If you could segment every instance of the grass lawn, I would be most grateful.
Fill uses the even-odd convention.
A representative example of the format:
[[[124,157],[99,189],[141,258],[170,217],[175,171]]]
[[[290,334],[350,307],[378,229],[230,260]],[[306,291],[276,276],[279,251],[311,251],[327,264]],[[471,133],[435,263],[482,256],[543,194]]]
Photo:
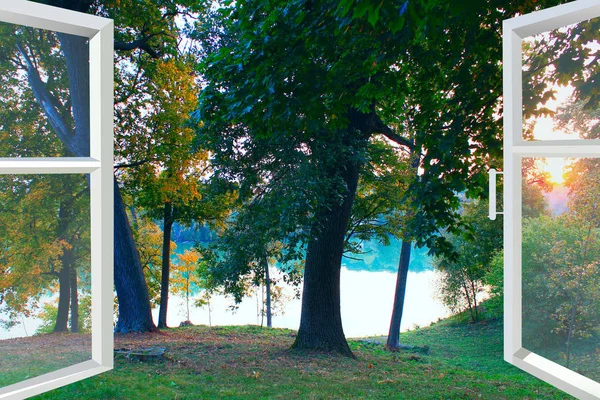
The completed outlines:
[[[349,341],[357,360],[323,354],[288,352],[296,332],[290,330],[261,328],[255,326],[233,327],[212,327],[200,326],[172,329],[156,334],[130,334],[117,336],[115,347],[128,349],[154,346],[167,348],[163,361],[140,361],[118,356],[113,371],[37,397],[43,399],[342,399],[350,398],[361,399],[564,399],[572,398],[502,361],[502,322],[494,321],[471,324],[459,323],[451,319],[434,325],[402,334],[402,342],[416,347],[412,350],[393,352],[386,351],[377,339]]]
[[[568,368],[595,381],[600,381],[600,343],[598,334],[595,334],[589,338],[583,339],[574,339],[571,351],[570,361]],[[528,343],[524,340],[524,347],[560,365],[567,367],[566,344],[542,346],[541,345],[535,346],[527,346]]]
[[[86,361],[91,359],[91,335],[87,334],[53,333],[30,337],[0,340],[0,387],[12,384],[37,376]]]

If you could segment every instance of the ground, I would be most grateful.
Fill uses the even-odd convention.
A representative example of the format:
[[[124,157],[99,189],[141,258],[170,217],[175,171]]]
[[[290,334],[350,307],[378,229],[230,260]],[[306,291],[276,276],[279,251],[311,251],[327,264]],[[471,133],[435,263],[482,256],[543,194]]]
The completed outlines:
[[[0,387],[6,386],[36,376],[85,361],[91,359],[91,336],[88,334],[54,333],[14,339],[0,340]]]
[[[157,347],[166,348],[164,360],[143,360],[116,355],[114,371],[41,395],[40,399],[325,399],[569,399],[567,395],[509,365],[502,360],[502,327],[500,321],[489,321],[476,324],[457,323],[450,320],[402,334],[402,342],[416,347],[392,353],[384,349],[381,338],[349,341],[357,360],[327,354],[290,352],[288,348],[294,340],[295,332],[290,330],[261,328],[256,326],[234,327],[218,327],[194,326],[167,330],[156,334],[129,334],[116,336],[115,349],[130,349]]]

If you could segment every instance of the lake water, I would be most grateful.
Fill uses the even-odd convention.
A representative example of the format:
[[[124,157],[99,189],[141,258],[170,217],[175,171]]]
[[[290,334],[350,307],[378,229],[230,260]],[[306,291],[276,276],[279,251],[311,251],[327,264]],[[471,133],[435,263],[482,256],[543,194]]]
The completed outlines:
[[[358,337],[370,335],[387,335],[392,311],[400,249],[400,242],[393,240],[390,246],[383,246],[375,242],[367,242],[362,250],[366,253],[351,259],[344,257],[341,274],[341,308],[344,331],[347,337]],[[425,326],[449,315],[448,310],[436,299],[438,272],[433,270],[432,261],[423,248],[412,250],[401,329],[406,330],[416,325]],[[234,304],[233,300],[222,295],[215,296],[212,301],[211,321],[213,325],[232,325],[261,324],[261,318],[259,314],[261,295],[259,293],[239,304],[236,312],[230,312],[229,307]],[[300,320],[301,300],[293,298],[293,288],[283,285],[282,289],[288,297],[283,314],[279,313],[273,317],[273,327],[298,329]],[[173,327],[177,326],[186,319],[184,298],[174,296],[170,298],[167,325]],[[209,325],[208,308],[190,308],[190,320],[195,324]],[[179,244],[177,251],[182,252],[192,245]],[[272,267],[271,277],[277,278],[277,271]],[[156,321],[158,318],[158,308],[152,312]],[[266,317],[262,322],[266,324]]]
[[[367,242],[364,247],[365,254],[358,256],[358,260],[344,258],[341,275],[341,307],[344,330],[347,337],[357,337],[371,335],[387,335],[395,291],[397,265],[399,258],[400,242],[393,240],[390,246],[383,246],[374,242]],[[417,325],[424,326],[450,314],[435,297],[438,274],[431,265],[431,259],[422,248],[412,251],[402,323],[402,331]],[[261,319],[257,312],[260,301],[260,293],[239,303],[236,313],[230,310],[233,300],[222,295],[214,296],[211,302],[211,319],[213,325],[234,325],[261,324]],[[284,305],[285,309],[273,317],[273,326],[298,330],[300,320],[301,300],[293,298],[293,288],[283,286],[282,290],[288,298]],[[9,330],[0,330],[0,339],[28,336],[33,334],[39,325],[38,319],[29,319]],[[172,296],[169,303],[168,325],[175,328],[186,318],[184,301],[182,297]],[[209,314],[207,308],[199,308],[191,307],[191,323],[209,325]],[[186,249],[192,247],[188,242],[178,245],[177,252],[182,252]],[[156,322],[158,318],[157,308],[153,313]],[[272,277],[277,279],[277,273],[273,269]]]

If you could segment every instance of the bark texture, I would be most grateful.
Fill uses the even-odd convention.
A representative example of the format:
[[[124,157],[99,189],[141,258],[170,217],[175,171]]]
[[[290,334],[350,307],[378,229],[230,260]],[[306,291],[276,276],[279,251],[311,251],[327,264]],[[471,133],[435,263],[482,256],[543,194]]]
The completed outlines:
[[[63,264],[62,268],[58,274],[59,284],[59,301],[56,321],[53,332],[68,332],[68,323],[70,299],[70,285],[71,271],[67,259],[68,255],[66,250],[60,260],[64,262],[67,261],[67,264]]]
[[[120,333],[155,331],[156,327],[152,319],[149,296],[140,261],[123,203],[118,185],[115,178],[114,182],[115,236],[115,250],[114,254],[115,268],[115,274],[114,278],[119,304],[119,317],[114,331]]]
[[[297,349],[312,349],[337,352],[347,356],[354,357],[346,341],[342,325],[340,303],[340,277],[341,263],[344,247],[344,240],[352,206],[355,197],[359,175],[359,166],[354,162],[348,161],[343,167],[343,176],[347,187],[343,202],[326,211],[320,219],[322,226],[312,240],[308,243],[303,286],[301,319],[298,334],[292,348]]]

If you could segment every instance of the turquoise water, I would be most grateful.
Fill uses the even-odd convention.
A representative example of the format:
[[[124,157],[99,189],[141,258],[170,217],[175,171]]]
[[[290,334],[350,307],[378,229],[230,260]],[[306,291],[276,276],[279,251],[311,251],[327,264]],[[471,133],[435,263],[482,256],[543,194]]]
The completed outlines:
[[[344,331],[348,337],[357,337],[387,334],[393,302],[401,244],[400,240],[391,240],[390,246],[385,246],[375,241],[366,242],[362,247],[363,254],[346,257],[342,260],[341,281],[341,308]],[[427,255],[427,249],[412,249],[401,330],[405,330],[416,325],[424,326],[448,315],[448,310],[436,299],[438,272],[433,269],[431,257]],[[212,301],[212,325],[231,325],[260,324],[265,321],[260,316],[258,306],[262,298],[258,290],[238,304],[235,312],[230,312],[234,303],[232,299],[222,295],[216,295]],[[271,277],[277,281],[285,296],[284,303],[273,319],[274,327],[298,329],[301,311],[301,302],[299,298],[294,298],[294,288],[283,283],[280,272],[271,266]],[[168,326],[177,326],[184,319],[182,312],[184,308],[183,298],[172,296],[169,305]],[[208,307],[200,308],[192,307],[190,319],[194,324],[209,324]],[[194,247],[193,242],[185,242],[177,245],[176,254]],[[153,315],[157,318],[158,310],[154,310]]]
[[[397,272],[401,246],[401,241],[397,239],[392,239],[389,246],[385,246],[376,241],[369,241],[364,243],[363,248],[364,254],[356,255],[352,255],[343,258],[342,263],[348,270],[357,271],[384,272]],[[433,270],[432,257],[427,254],[428,250],[425,248],[412,248],[409,270],[416,273]]]
[[[385,246],[377,241],[372,241],[364,242],[362,249],[363,254],[350,254],[342,259],[342,266],[351,271],[386,272],[396,273],[400,256],[401,241],[392,237],[389,246]],[[419,248],[413,247],[411,254],[411,258],[409,270],[417,273],[433,270],[433,258],[427,254],[428,248]],[[173,253],[173,257],[187,250],[194,248],[194,243],[190,242],[177,243],[177,248]]]
[[[394,294],[396,277],[401,245],[400,241],[392,239],[390,246],[384,246],[374,240],[363,244],[363,254],[346,257],[342,260],[341,287],[341,299],[345,330],[350,336],[360,336],[386,333]],[[437,272],[433,270],[432,258],[428,256],[426,249],[412,249],[403,322],[403,330],[417,324],[422,326],[445,316],[447,312],[435,298],[435,281]],[[257,299],[261,297],[257,293],[241,302],[236,313],[229,311],[234,301],[226,296],[218,295],[213,300],[212,323],[221,325],[234,324],[260,324],[260,320],[257,316]],[[294,289],[283,284],[279,273],[273,268],[271,272],[273,278],[278,280],[286,296],[284,310],[274,317],[274,326],[297,329],[300,316],[300,300],[293,297]],[[27,336],[34,332],[41,322],[36,318],[24,319],[23,324],[9,330],[0,330],[0,339]],[[170,296],[168,326],[177,326],[185,319],[183,298],[176,296]],[[195,323],[208,324],[208,311],[206,307],[200,308],[193,307],[191,320]],[[172,261],[177,263],[177,255],[195,247],[193,241],[179,242],[172,256]],[[192,297],[197,297],[200,293],[194,293]]]

